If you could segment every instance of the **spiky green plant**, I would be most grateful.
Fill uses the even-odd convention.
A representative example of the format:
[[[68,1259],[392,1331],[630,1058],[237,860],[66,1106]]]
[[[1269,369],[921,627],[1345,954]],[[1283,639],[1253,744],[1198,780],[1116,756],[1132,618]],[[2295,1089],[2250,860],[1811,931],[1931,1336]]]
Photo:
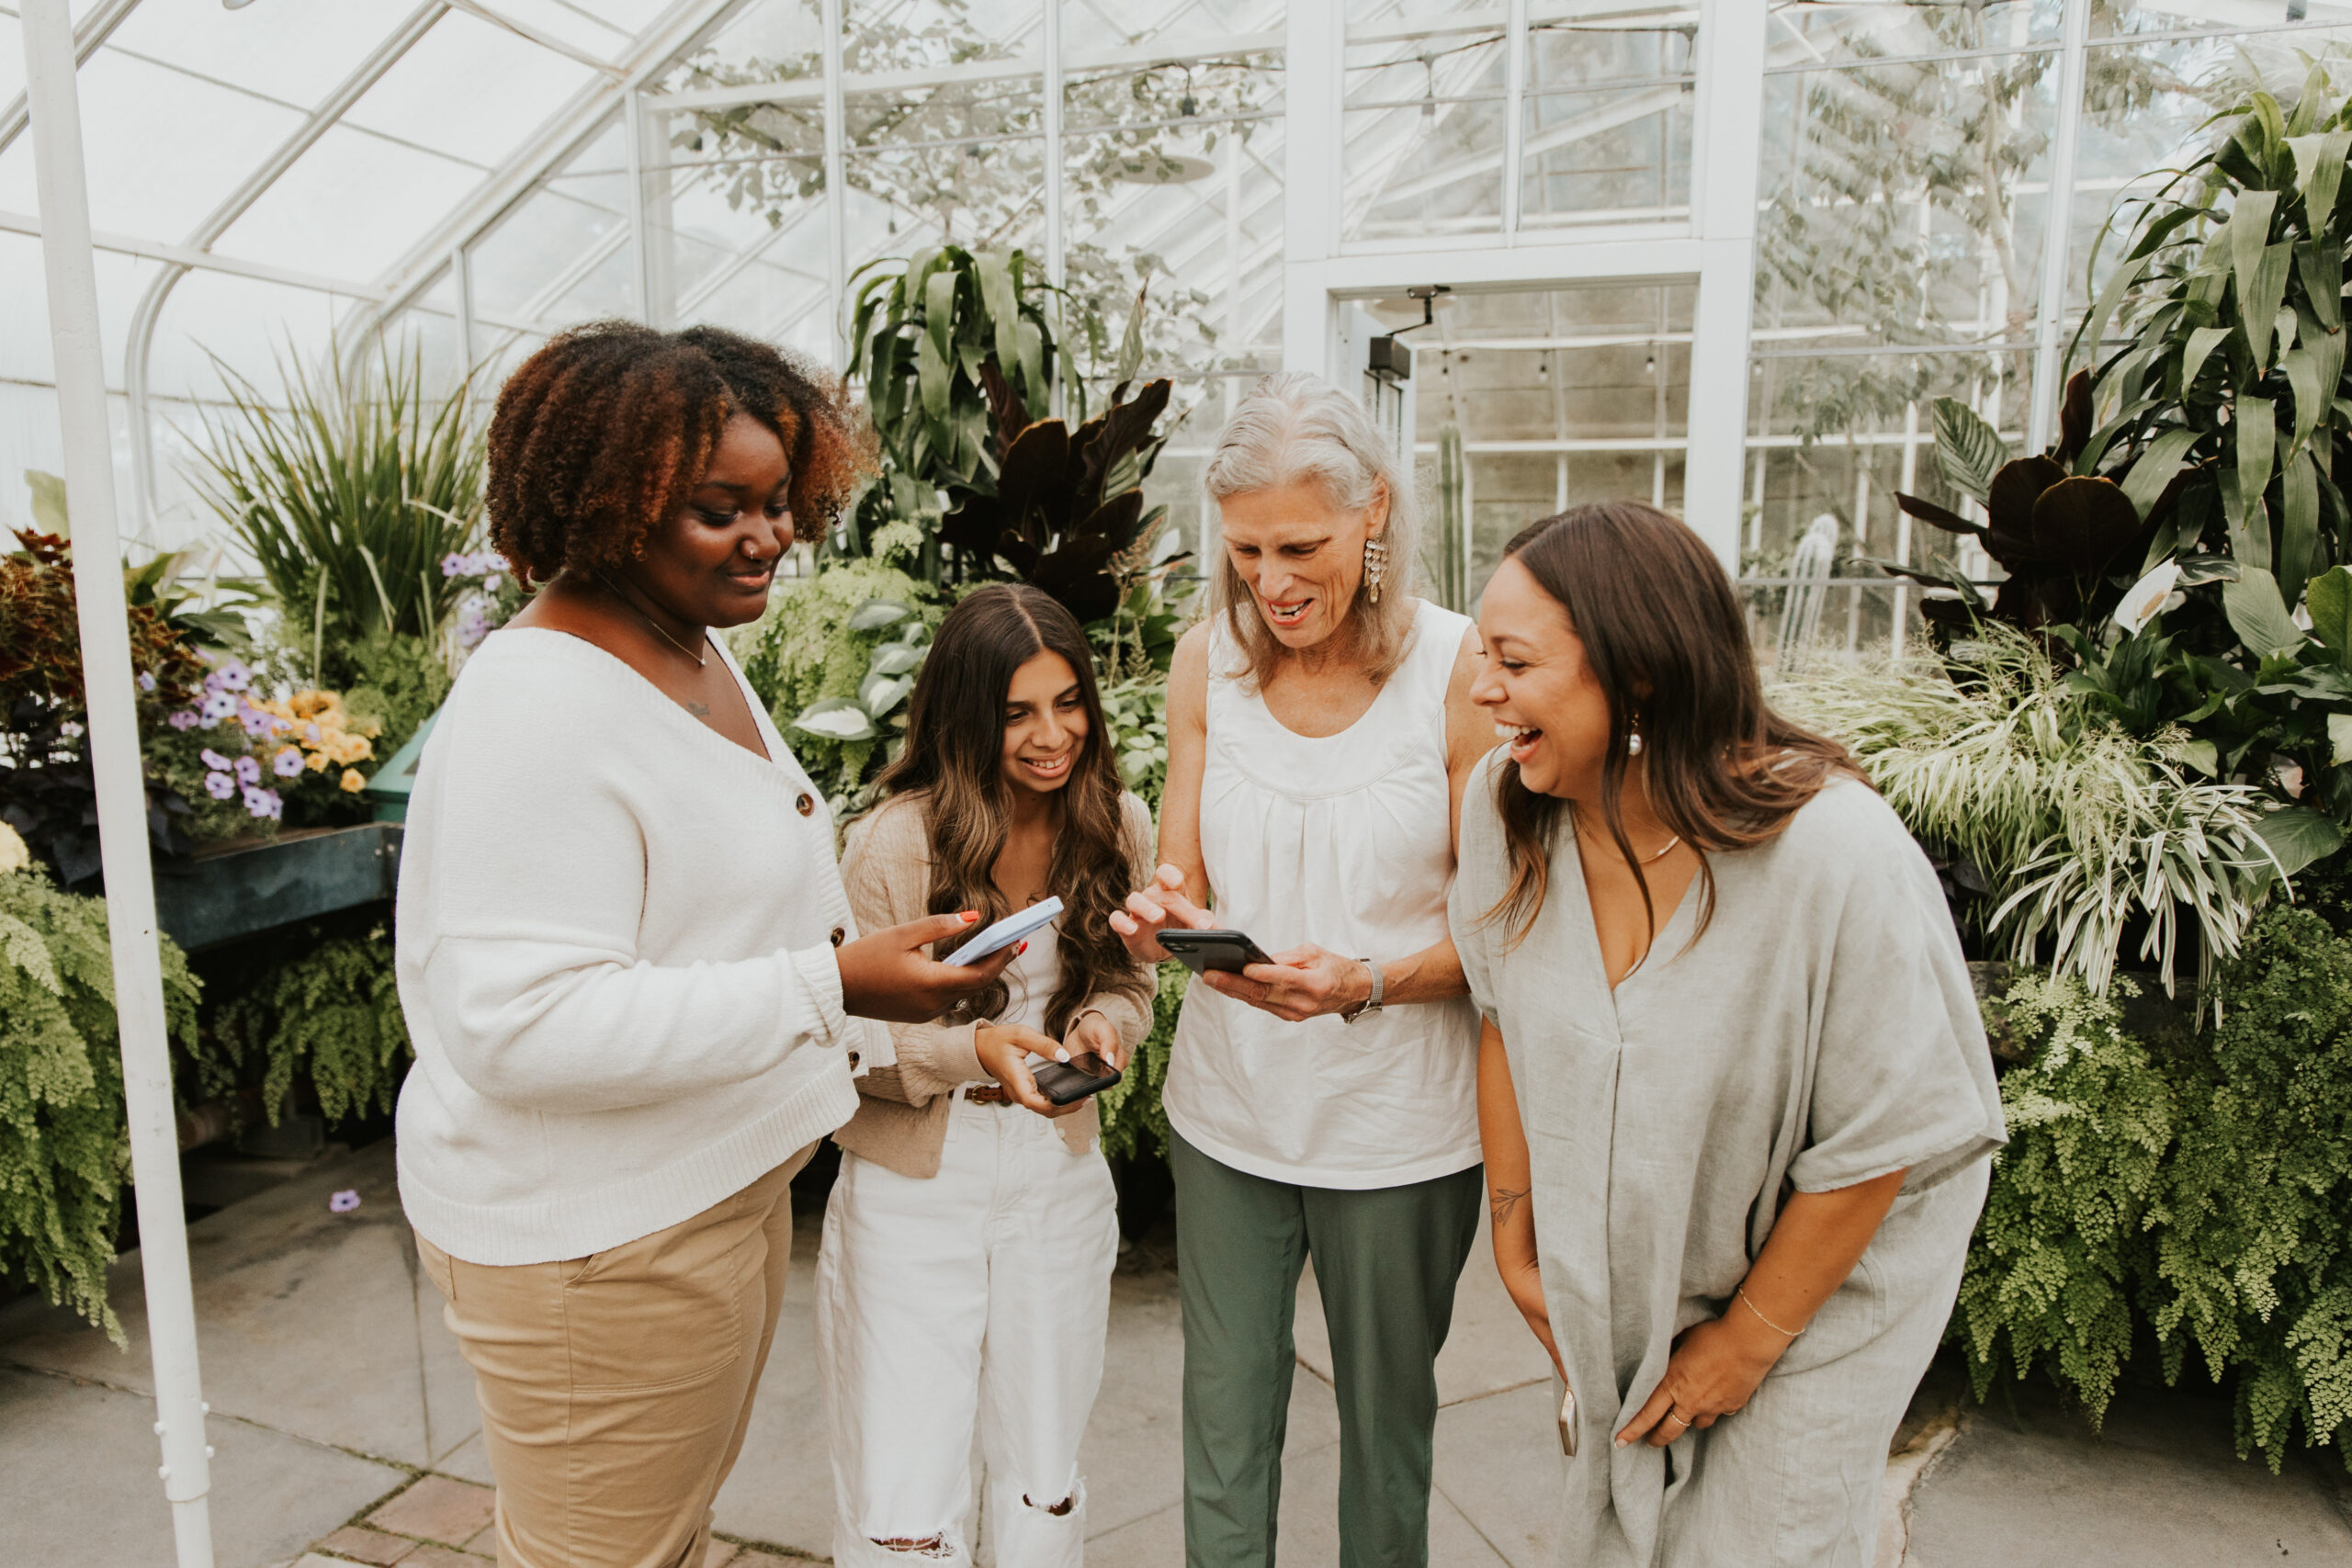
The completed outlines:
[[[2004,626],[1988,626],[1960,684],[1936,664],[1821,669],[1773,687],[1775,706],[1850,745],[1872,782],[1917,837],[1971,867],[1986,890],[1977,900],[1976,919],[1987,947],[2083,978],[2094,994],[2107,995],[2131,925],[2146,922],[2138,956],[2156,959],[2171,987],[2183,909],[2199,935],[2199,973],[2235,953],[2279,865],[2261,830],[2267,796],[2255,786],[2199,777],[2193,744],[2177,728],[2138,739],[2070,687],[2039,644]]]
[[[215,359],[228,391],[229,412],[206,415],[195,479],[199,491],[255,559],[283,617],[282,637],[303,673],[322,685],[342,687],[358,678],[357,649],[400,637],[431,643],[469,583],[443,572],[444,558],[473,549],[482,528],[484,446],[462,384],[439,396],[428,394],[419,355],[384,357],[348,379],[338,365],[322,380],[298,364],[285,367],[285,405],[273,404],[252,382]]]

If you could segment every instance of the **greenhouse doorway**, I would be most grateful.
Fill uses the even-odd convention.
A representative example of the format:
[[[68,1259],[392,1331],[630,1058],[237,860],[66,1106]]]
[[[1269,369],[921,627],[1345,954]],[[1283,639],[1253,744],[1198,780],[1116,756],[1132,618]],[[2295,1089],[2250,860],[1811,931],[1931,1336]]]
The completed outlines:
[[[1349,385],[1360,377],[1365,403],[1407,456],[1425,515],[1421,569],[1432,597],[1468,614],[1510,537],[1529,523],[1580,502],[1632,497],[1679,513],[1683,509],[1697,282],[1688,277],[1510,288],[1419,288],[1339,302],[1335,364]]]

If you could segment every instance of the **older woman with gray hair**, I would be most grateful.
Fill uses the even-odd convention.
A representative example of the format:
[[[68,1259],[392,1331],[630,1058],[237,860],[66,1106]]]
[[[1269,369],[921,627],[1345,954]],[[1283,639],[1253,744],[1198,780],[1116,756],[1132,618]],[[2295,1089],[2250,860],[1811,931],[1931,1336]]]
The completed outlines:
[[[1469,620],[1409,592],[1416,542],[1413,496],[1385,438],[1356,401],[1316,378],[1292,373],[1261,382],[1222,432],[1203,479],[1223,531],[1208,618],[1179,643],[1168,693],[1170,758],[1156,878],[1111,919],[1138,958],[1162,960],[1169,929],[1238,928],[1267,948],[1273,962],[1202,975],[1188,991],[1165,1089],[1177,1197],[1184,1368],[1185,1523],[1188,1562],[1238,1568],[1273,1562],[1297,1280],[1312,1258],[1331,1345],[1341,1434],[1340,1525],[1343,1564],[1424,1564],[1439,1352],[1477,1220],[1480,1183],[1476,1083],[1479,1025],[1446,924],[1463,788],[1494,736],[1467,700],[1476,647]]]

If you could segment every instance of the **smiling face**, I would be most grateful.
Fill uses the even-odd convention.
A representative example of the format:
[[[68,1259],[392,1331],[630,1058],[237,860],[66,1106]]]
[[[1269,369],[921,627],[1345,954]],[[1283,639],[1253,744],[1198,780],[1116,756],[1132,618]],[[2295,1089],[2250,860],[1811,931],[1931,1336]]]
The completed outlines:
[[[764,610],[779,557],[795,539],[788,501],[790,470],[784,445],[772,429],[740,412],[728,420],[705,475],[674,513],[649,532],[642,558],[631,563],[628,571],[659,606],[690,622],[708,626],[733,626],[756,620]]]
[[[1599,798],[1600,773],[1611,733],[1611,705],[1566,611],[1515,558],[1507,558],[1491,578],[1479,606],[1478,627],[1483,649],[1481,667],[1469,694],[1473,702],[1495,722],[1525,785],[1535,793],[1590,801]]]
[[[1228,566],[1245,587],[1273,637],[1295,651],[1322,644],[1343,627],[1363,578],[1365,540],[1385,529],[1388,506],[1385,495],[1359,513],[1336,509],[1320,485],[1309,479],[1277,487],[1231,495],[1220,503],[1222,535]]]
[[[1065,787],[1082,752],[1090,729],[1080,676],[1062,655],[1048,649],[1036,652],[1015,670],[1006,692],[1002,732],[1002,773],[1014,788],[1047,794]]]

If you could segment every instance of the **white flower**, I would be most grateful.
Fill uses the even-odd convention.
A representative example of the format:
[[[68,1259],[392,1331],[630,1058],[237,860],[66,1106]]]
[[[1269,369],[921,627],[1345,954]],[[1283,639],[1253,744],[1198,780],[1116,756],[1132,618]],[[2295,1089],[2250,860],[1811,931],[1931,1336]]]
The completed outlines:
[[[28,848],[17,830],[5,822],[0,822],[0,874],[15,873],[28,868],[31,863]]]
[[[2180,567],[2176,559],[2168,558],[2148,572],[2128,590],[2112,615],[2114,622],[2128,633],[2135,634],[2165,608],[2180,573]]]

